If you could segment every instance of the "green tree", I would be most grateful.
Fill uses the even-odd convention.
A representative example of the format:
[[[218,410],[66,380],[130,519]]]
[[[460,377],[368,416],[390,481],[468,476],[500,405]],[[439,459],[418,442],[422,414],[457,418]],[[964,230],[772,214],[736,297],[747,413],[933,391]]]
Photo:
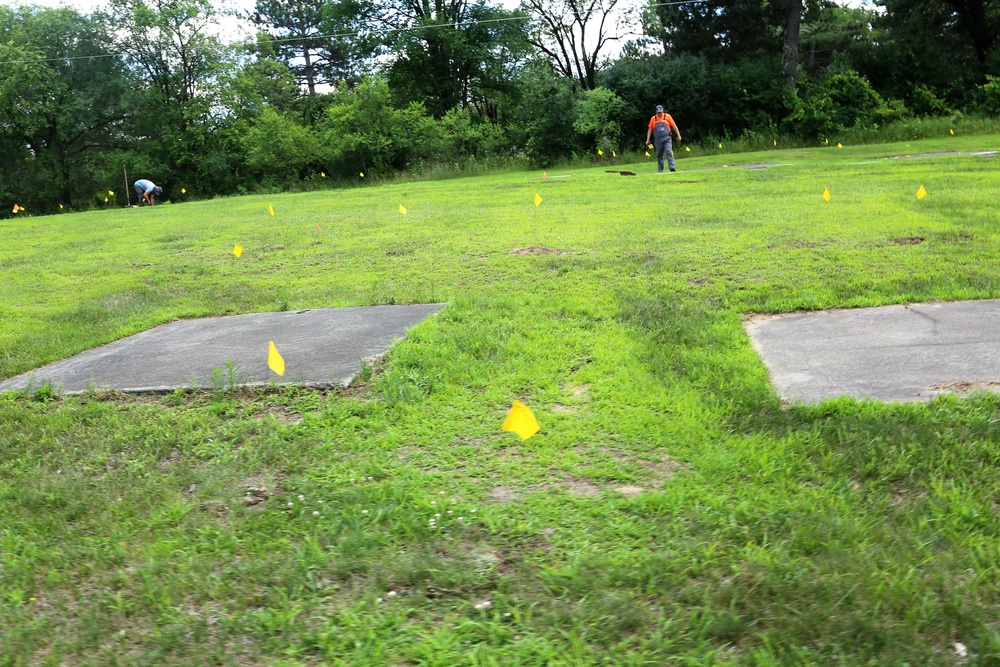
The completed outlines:
[[[134,112],[129,130],[138,149],[154,158],[152,163],[161,165],[146,175],[154,180],[196,182],[207,191],[221,191],[229,181],[232,160],[219,139],[220,109],[223,101],[221,84],[233,66],[236,54],[215,35],[221,17],[209,0],[111,0],[106,11],[109,24],[117,26],[116,47],[125,53],[135,79],[129,103]]]
[[[489,4],[486,0],[390,0],[380,4],[374,19],[390,30],[384,33],[383,47],[391,57],[386,73],[387,81],[400,102],[422,102],[435,117],[441,117],[454,107],[475,109],[480,115],[497,118],[502,97],[516,94],[511,82],[530,50],[523,31],[526,20],[522,13],[509,11]]]
[[[354,19],[359,16],[360,8],[353,0],[334,2],[327,0],[257,0],[251,20],[267,39],[266,45],[273,49],[276,58],[284,62],[294,74],[297,82],[305,87],[309,95],[316,94],[318,85],[349,81],[355,78],[358,55],[351,38],[339,36],[355,30]]]
[[[112,54],[111,38],[101,22],[71,9],[47,9],[33,6],[15,9],[0,8],[0,104],[0,140],[6,148],[0,161],[0,181],[3,189],[23,203],[32,201],[34,210],[55,209],[59,203],[67,206],[89,204],[96,192],[119,189],[120,179],[108,170],[107,160],[119,145],[120,128],[125,116],[122,99],[127,86],[122,61]]]

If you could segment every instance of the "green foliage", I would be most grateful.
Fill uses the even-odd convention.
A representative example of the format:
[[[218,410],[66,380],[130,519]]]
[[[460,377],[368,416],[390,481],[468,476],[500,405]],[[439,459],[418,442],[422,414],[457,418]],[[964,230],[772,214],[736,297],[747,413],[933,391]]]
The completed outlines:
[[[265,107],[260,116],[243,137],[242,153],[247,166],[256,177],[271,181],[281,182],[303,178],[310,172],[309,167],[314,164],[318,157],[317,138],[311,130],[299,124],[269,107]]]
[[[996,117],[1000,117],[1000,76],[994,76],[988,75],[986,83],[981,88],[983,95],[983,110],[987,113]]]
[[[927,117],[935,117],[947,115],[949,110],[945,102],[932,91],[931,89],[924,85],[915,85],[911,90],[908,100],[908,106],[916,115]]]
[[[581,150],[582,146],[577,136],[571,131],[576,118],[577,93],[570,79],[556,75],[547,63],[536,61],[521,74],[522,103],[517,121],[524,127],[527,140],[524,150],[531,161],[540,166],[547,166],[562,158]]]
[[[595,89],[584,91],[577,104],[573,129],[579,134],[588,138],[591,145],[606,150],[617,149],[621,146],[622,130],[620,119],[626,108],[625,102],[609,89],[600,86]]]

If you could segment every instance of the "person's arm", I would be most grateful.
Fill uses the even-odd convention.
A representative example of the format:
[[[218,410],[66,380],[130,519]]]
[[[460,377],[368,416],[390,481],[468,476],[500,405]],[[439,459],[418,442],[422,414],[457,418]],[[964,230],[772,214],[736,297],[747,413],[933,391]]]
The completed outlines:
[[[647,131],[646,139],[644,143],[645,147],[649,145],[649,140],[652,133],[652,125],[648,126]]]
[[[678,143],[680,143],[682,140],[679,128],[676,123],[675,121],[673,124],[673,128],[676,134]]]
[[[146,201],[147,205],[152,206],[153,204],[149,191],[144,191],[143,194],[143,199]]]

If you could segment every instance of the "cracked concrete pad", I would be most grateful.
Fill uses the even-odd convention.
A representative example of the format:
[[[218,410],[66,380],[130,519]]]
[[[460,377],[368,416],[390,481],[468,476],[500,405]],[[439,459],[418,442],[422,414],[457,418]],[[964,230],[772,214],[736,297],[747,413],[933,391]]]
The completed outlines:
[[[778,392],[786,401],[815,402],[842,395],[891,401],[926,401],[935,395],[963,387],[986,389],[1000,388],[1000,299],[969,302],[916,304],[811,313],[754,317],[745,325],[754,346],[762,357]]]
[[[345,386],[361,368],[361,359],[385,352],[394,340],[404,337],[406,330],[440,309],[444,304],[420,304],[416,305],[334,308],[274,313],[260,313],[172,322],[0,382],[0,391],[19,390],[49,382],[64,394],[80,393],[91,388],[99,390],[113,389],[125,392],[170,391],[179,388],[209,388],[229,386],[228,360],[233,364],[236,384],[243,386],[269,385],[272,381],[320,387]],[[280,377],[267,368],[268,341],[274,341],[285,362],[285,375]]]

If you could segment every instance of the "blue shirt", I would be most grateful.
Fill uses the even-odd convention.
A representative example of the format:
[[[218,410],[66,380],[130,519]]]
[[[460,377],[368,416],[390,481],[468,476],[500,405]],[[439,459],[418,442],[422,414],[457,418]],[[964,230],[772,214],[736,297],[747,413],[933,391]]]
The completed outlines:
[[[134,187],[141,188],[147,193],[151,193],[155,187],[154,183],[146,179],[140,179],[134,183]]]

